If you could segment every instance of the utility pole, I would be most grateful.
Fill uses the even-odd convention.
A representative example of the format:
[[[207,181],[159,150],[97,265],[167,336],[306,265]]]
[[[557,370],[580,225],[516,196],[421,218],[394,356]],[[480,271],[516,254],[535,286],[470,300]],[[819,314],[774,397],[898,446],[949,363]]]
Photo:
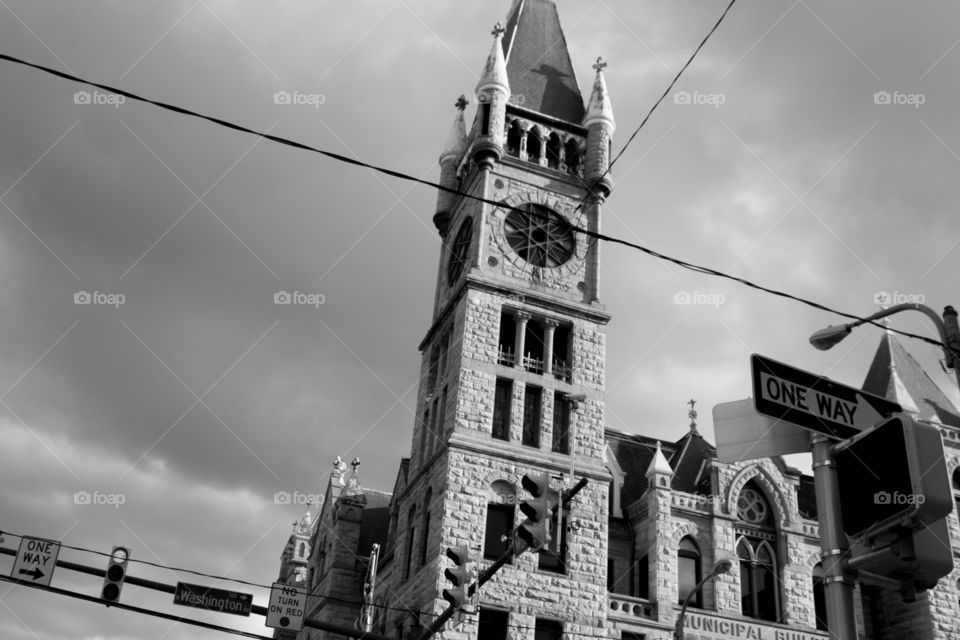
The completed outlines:
[[[846,573],[845,562],[849,552],[846,536],[842,528],[842,517],[837,473],[831,453],[832,441],[826,435],[814,434],[811,440],[813,447],[813,469],[820,534],[827,618],[831,640],[857,640],[854,612],[854,580]]]

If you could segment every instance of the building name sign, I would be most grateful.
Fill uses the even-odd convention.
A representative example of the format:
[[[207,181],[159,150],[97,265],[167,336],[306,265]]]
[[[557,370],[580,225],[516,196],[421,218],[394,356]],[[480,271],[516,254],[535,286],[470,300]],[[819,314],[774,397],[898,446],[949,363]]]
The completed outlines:
[[[778,627],[760,625],[740,620],[708,616],[688,611],[685,616],[684,637],[693,640],[825,640],[828,636],[823,634],[799,631]]]

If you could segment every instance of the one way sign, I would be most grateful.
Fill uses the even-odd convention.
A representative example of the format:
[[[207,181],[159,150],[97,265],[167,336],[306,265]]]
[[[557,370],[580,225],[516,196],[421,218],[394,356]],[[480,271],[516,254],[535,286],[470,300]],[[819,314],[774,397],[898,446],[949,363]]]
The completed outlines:
[[[32,584],[49,586],[56,564],[60,548],[60,542],[24,536],[21,541],[11,574],[13,578],[19,581],[27,581]]]
[[[755,405],[758,413],[780,420],[838,439],[846,439],[874,426],[893,413],[903,411],[899,404],[863,391],[758,355],[754,353],[751,358]]]

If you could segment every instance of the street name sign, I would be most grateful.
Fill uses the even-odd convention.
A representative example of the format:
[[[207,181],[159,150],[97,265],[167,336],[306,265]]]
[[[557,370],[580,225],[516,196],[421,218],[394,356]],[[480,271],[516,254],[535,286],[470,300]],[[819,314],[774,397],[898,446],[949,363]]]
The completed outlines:
[[[14,579],[32,584],[49,586],[56,564],[61,544],[56,541],[23,536],[21,540],[11,574]]]
[[[178,582],[174,596],[174,604],[249,617],[252,605],[253,595],[245,593],[223,590],[197,585]]]
[[[307,591],[303,588],[281,583],[272,583],[267,616],[265,624],[269,627],[298,631],[302,630],[306,608]]]
[[[713,407],[713,419],[716,442],[717,458],[720,462],[731,463],[775,456],[806,452],[810,450],[810,434],[790,423],[782,422],[760,414],[756,410],[753,399],[745,399],[718,404]]]
[[[846,439],[874,426],[887,417],[903,410],[900,405],[889,400],[770,359],[753,353],[751,359],[755,407],[758,413],[840,440]]]

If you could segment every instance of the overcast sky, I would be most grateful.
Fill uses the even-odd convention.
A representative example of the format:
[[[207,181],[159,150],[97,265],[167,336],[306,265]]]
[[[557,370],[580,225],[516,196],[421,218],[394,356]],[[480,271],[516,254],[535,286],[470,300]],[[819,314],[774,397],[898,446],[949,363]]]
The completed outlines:
[[[267,584],[275,579],[282,545],[303,506],[276,504],[275,492],[322,493],[334,457],[360,457],[363,485],[390,490],[401,457],[409,453],[421,341],[430,316],[439,244],[433,224],[435,191],[130,101],[7,62],[0,62],[0,525],[8,548],[24,533],[104,552],[122,542],[139,559]],[[602,227],[606,233],[851,313],[871,314],[880,290],[933,306],[960,303],[954,284],[960,259],[960,121],[960,7],[954,2],[741,0],[617,165]],[[471,95],[491,44],[490,27],[505,16],[511,2],[446,2],[419,0],[344,2],[68,2],[0,0],[0,52],[432,180],[458,94]],[[697,399],[701,432],[713,442],[712,406],[750,396],[749,355],[755,352],[859,386],[881,335],[877,328],[862,328],[832,352],[817,352],[806,341],[810,333],[842,318],[722,280],[681,269],[634,250],[603,247],[601,295],[613,317],[608,334],[607,427],[674,441],[687,430],[687,400]],[[719,15],[726,2],[559,1],[558,5],[581,88],[588,94],[596,56],[604,55],[620,147]],[[0,636],[7,638],[211,638],[223,635],[0,583]],[[122,601],[270,634],[257,615],[247,620],[174,607],[170,597],[127,585]],[[902,340],[955,402],[957,386],[941,371],[935,346]],[[96,595],[101,580],[60,569],[52,585]],[[167,582],[208,580],[134,564],[131,573]],[[920,314],[903,314],[892,326],[930,337],[934,328]],[[314,294],[323,305],[274,305],[278,290]],[[103,557],[64,549],[61,558],[105,567]],[[298,92],[301,104],[275,104],[279,91]],[[100,293],[94,304],[74,304],[77,292]],[[79,491],[100,504],[76,504]]]

